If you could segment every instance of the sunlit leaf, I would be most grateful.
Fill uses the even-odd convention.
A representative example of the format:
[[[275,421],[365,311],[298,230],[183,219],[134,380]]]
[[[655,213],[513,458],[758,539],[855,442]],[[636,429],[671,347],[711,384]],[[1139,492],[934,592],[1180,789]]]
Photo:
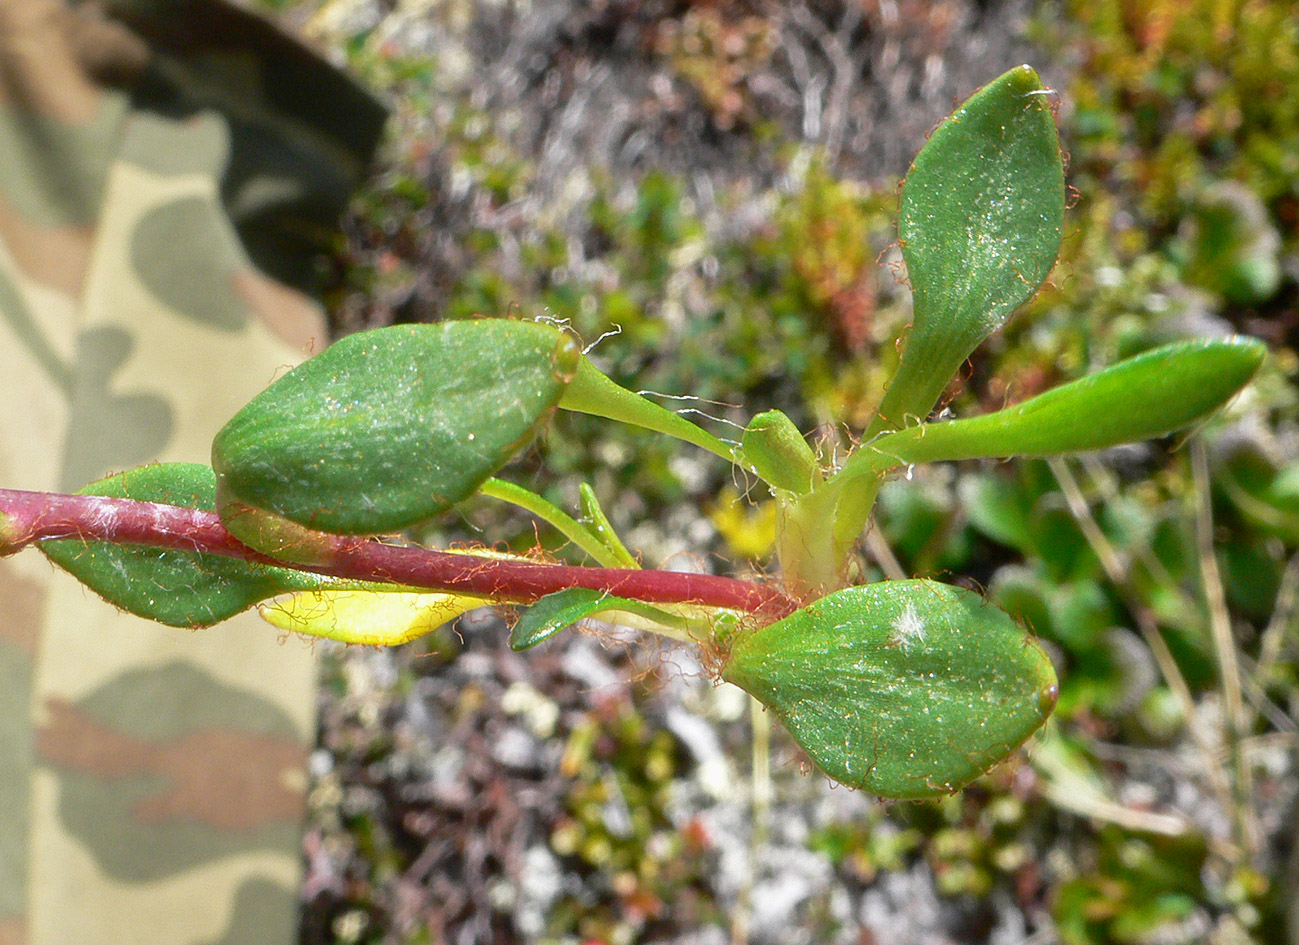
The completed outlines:
[[[1047,94],[1035,70],[1023,65],[1004,74],[971,97],[933,132],[905,179],[899,224],[900,241],[913,293],[913,319],[900,365],[867,435],[905,425],[909,419],[924,419],[968,355],[1038,288],[1054,265],[1063,232],[1064,182],[1060,146]]]
[[[259,612],[266,621],[283,630],[355,644],[389,646],[405,643],[427,634],[469,611],[491,603],[486,597],[445,593],[423,593],[394,591],[322,590],[303,591],[289,597],[260,605]]]
[[[819,767],[841,783],[892,798],[922,798],[955,791],[1006,758],[1044,722],[1056,702],[1056,677],[1047,655],[1009,616],[969,591],[923,579],[852,587],[831,594],[780,621],[751,632],[737,634],[722,670],[723,678],[742,687],[770,708]]]
[[[878,454],[884,454],[894,465],[983,457],[1037,457],[1099,449],[1165,435],[1195,423],[1223,405],[1252,378],[1266,354],[1266,347],[1253,339],[1183,341],[1154,349],[1000,411],[968,419],[920,425],[880,437],[845,466],[844,475],[851,477],[858,469],[879,468]]]
[[[220,478],[222,514],[230,531],[259,548],[256,517],[246,520],[239,514],[249,506],[313,530],[344,534],[379,534],[410,527],[465,499],[522,447],[555,407],[580,357],[572,340],[552,326],[501,319],[390,327],[348,336],[284,376],[247,405],[220,431],[213,445],[213,464]]]

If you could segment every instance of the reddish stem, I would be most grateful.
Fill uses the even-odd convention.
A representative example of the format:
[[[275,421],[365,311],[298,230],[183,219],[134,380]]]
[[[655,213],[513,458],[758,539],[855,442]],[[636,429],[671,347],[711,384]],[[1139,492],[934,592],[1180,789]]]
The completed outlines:
[[[356,580],[401,584],[434,590],[466,592],[505,601],[527,603],[567,588],[582,587],[649,603],[687,603],[741,610],[776,620],[798,609],[798,603],[774,587],[737,579],[709,575],[651,570],[628,570],[559,565],[468,556],[350,536],[328,536],[330,566],[310,566],[287,563],[255,551],[231,536],[215,513],[191,508],[127,499],[0,489],[0,554],[12,553],[33,541],[75,538],[200,552]]]

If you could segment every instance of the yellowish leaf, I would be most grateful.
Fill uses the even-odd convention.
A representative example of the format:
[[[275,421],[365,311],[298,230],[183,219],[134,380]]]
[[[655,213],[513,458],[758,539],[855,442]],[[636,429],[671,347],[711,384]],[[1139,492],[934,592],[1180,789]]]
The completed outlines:
[[[259,606],[260,615],[275,627],[290,631],[355,644],[389,646],[405,643],[431,632],[452,619],[492,601],[483,597],[448,593],[384,592],[353,590],[311,590],[297,593]]]

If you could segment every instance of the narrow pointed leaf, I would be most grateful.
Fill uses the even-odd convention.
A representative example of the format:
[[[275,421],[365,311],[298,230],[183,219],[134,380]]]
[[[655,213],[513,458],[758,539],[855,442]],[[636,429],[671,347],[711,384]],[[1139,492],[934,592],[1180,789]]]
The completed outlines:
[[[480,493],[485,496],[508,502],[526,510],[550,524],[595,560],[601,567],[622,567],[622,562],[607,548],[601,537],[586,525],[574,519],[562,510],[541,496],[513,483],[491,477],[480,488]]]
[[[1026,65],[1008,72],[976,93],[933,132],[904,181],[899,227],[900,240],[913,293],[914,319],[898,371],[867,434],[904,426],[908,419],[924,419],[969,353],[1038,288],[1054,264],[1063,232],[1064,182],[1059,142],[1049,103],[1037,73]]]
[[[280,600],[260,605],[259,612],[266,621],[283,630],[331,639],[350,644],[393,646],[409,642],[470,611],[492,602],[484,597],[446,593],[429,593],[323,589],[302,592]]]
[[[1199,421],[1224,404],[1251,380],[1266,353],[1266,347],[1253,339],[1200,340],[1170,344],[1145,352],[1078,380],[1053,389],[1013,407],[978,417],[914,427],[878,438],[856,463],[849,461],[843,473],[851,478],[855,469],[880,468],[879,453],[892,465],[971,458],[1038,457],[1098,449],[1165,435]]]
[[[1047,654],[1007,615],[971,592],[930,581],[912,580],[853,587],[830,594],[781,621],[736,637],[721,675],[756,697],[777,715],[816,764],[840,783],[887,797],[922,798],[955,791],[1009,756],[1044,722],[1056,703],[1057,681]]]
[[[680,624],[679,620],[659,609],[638,601],[611,596],[602,592],[583,588],[572,588],[544,597],[525,612],[516,623],[509,637],[509,646],[516,651],[532,648],[579,621],[601,613],[623,611],[671,626]]]
[[[172,626],[201,627],[217,623],[245,610],[260,601],[279,594],[320,586],[328,580],[317,575],[257,564],[223,556],[94,541],[65,539],[42,541],[39,547],[51,560],[114,605],[142,617]],[[209,467],[197,464],[153,464],[105,478],[82,489],[81,494],[135,499],[213,511],[215,507],[215,476]]]
[[[593,488],[587,482],[579,483],[579,494],[582,513],[586,525],[596,537],[608,550],[614,563],[610,566],[631,569],[638,569],[642,566],[626,547],[614,529],[603,509]]]
[[[589,360],[583,357],[560,403],[562,409],[599,416],[667,435],[696,445],[728,460],[733,459],[732,449],[723,442],[700,427],[638,394],[621,387],[594,367]]]
[[[576,367],[578,352],[572,340],[552,326],[501,319],[390,327],[348,336],[284,376],[242,409],[215,437],[212,460],[221,481],[222,509],[251,506],[310,529],[340,534],[369,534],[396,531],[418,523],[468,497],[527,442],[558,402]],[[256,535],[246,536],[231,517],[226,525],[247,542],[256,543]]]

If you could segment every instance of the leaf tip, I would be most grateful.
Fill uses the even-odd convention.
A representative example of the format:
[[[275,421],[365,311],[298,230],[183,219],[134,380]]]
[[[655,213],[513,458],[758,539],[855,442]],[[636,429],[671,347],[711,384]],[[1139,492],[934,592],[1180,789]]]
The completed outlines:
[[[1040,84],[1040,76],[1034,67],[1027,63],[1023,63],[1010,72],[1016,75],[1024,81],[1034,82]]]
[[[576,340],[568,333],[564,331],[559,331],[553,355],[554,375],[555,381],[562,386],[566,386],[574,377],[578,369],[583,353]]]
[[[1040,96],[1045,92],[1049,91],[1042,81],[1040,74],[1032,65],[1025,63],[1006,71],[989,85],[994,86],[1002,86],[1021,95],[1032,96]]]
[[[1205,369],[1214,371],[1214,376],[1205,378],[1205,383],[1215,383],[1223,395],[1219,406],[1246,386],[1257,374],[1268,353],[1268,346],[1258,339],[1248,336],[1235,335],[1221,339],[1207,339],[1194,343],[1199,345],[1195,352],[1205,359]]]
[[[1268,352],[1268,346],[1259,339],[1248,336],[1235,335],[1230,339],[1231,343],[1242,351],[1242,361],[1250,365],[1253,371],[1257,371],[1262,364]]]
[[[1058,681],[1052,671],[1051,681],[1044,686],[1039,695],[1038,711],[1044,723],[1054,711],[1058,702],[1059,692]]]

